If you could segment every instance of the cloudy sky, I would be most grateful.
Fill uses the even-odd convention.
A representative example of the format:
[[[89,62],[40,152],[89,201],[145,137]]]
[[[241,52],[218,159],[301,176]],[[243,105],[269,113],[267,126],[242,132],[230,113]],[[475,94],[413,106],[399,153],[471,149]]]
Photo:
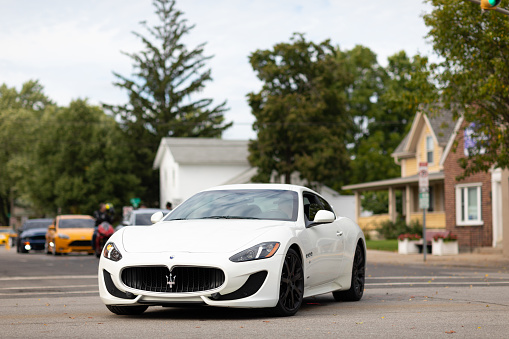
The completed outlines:
[[[213,82],[209,83],[202,95],[219,103],[227,99],[230,109],[226,114],[227,119],[235,124],[222,135],[226,139],[248,139],[257,137],[250,127],[254,119],[246,100],[246,93],[259,91],[261,86],[248,62],[248,55],[258,49],[268,49],[280,42],[287,42],[294,32],[305,33],[307,39],[318,43],[328,39],[345,51],[357,45],[367,46],[377,54],[379,63],[385,66],[387,57],[401,50],[412,56],[417,53],[432,57],[432,48],[425,38],[428,31],[421,16],[432,8],[421,0],[366,0],[362,1],[330,0],[177,0],[177,5],[189,23],[197,25],[184,40],[190,48],[206,41],[205,55],[215,55],[208,65],[212,70]],[[132,32],[146,33],[138,22],[146,20],[149,25],[156,22],[151,0],[91,0],[87,1],[65,0],[0,0],[0,83],[19,88],[26,80],[37,79],[44,86],[46,94],[60,105],[67,105],[72,99],[87,98],[91,104],[121,104],[127,101],[127,94],[114,86],[114,71],[127,77],[132,73],[131,60],[120,52],[140,52],[142,45]]]

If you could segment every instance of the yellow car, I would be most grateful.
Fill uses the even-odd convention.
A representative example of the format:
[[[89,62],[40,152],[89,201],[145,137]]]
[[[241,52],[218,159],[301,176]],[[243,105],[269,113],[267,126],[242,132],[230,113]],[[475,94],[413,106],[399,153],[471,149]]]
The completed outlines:
[[[0,245],[4,245],[8,243],[10,235],[11,228],[8,226],[0,226]]]
[[[78,252],[86,252],[90,254],[94,254],[92,247],[92,236],[94,231],[95,221],[93,217],[88,215],[58,215],[48,229],[46,236],[46,253],[55,255],[63,253]]]

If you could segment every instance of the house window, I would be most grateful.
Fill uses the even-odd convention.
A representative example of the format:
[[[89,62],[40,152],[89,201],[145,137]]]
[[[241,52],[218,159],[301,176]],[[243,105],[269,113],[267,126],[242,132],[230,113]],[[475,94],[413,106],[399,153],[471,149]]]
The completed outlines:
[[[432,164],[434,161],[433,162],[434,155],[434,151],[433,153],[434,148],[433,141],[433,137],[431,136],[427,136],[426,139],[426,146],[427,160],[428,164]]]
[[[460,185],[456,186],[456,221],[459,226],[477,225],[481,225],[483,224],[481,212],[481,183],[476,183],[474,184]]]

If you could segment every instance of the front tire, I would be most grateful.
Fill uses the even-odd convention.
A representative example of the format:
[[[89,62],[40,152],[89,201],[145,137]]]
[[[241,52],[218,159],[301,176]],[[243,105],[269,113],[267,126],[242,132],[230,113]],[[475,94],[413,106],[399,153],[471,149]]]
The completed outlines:
[[[365,282],[365,268],[366,262],[362,245],[358,244],[356,248],[355,254],[352,267],[351,286],[349,290],[345,291],[334,291],[333,294],[335,301],[358,301],[362,298],[364,290]]]
[[[147,310],[148,306],[120,306],[106,305],[107,308],[113,313],[119,315],[137,315],[141,314]]]
[[[304,275],[301,257],[295,250],[289,249],[285,257],[282,270],[280,283],[278,304],[272,309],[275,316],[293,316],[299,309],[303,301],[304,287]]]

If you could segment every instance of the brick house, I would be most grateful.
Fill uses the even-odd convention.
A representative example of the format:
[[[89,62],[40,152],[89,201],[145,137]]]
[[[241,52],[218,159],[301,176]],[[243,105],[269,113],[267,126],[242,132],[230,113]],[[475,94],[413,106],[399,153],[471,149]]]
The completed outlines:
[[[407,224],[417,219],[422,225],[422,211],[419,207],[418,176],[419,162],[428,162],[430,207],[426,215],[426,227],[432,229],[447,230],[458,236],[458,241],[461,251],[470,251],[482,247],[505,248],[504,255],[509,256],[509,237],[507,235],[504,243],[503,234],[509,235],[509,210],[503,206],[509,206],[509,170],[492,169],[488,172],[478,173],[460,181],[455,178],[463,171],[458,164],[458,159],[468,154],[468,146],[471,142],[468,131],[470,124],[461,118],[454,122],[450,111],[442,109],[439,115],[429,115],[423,110],[417,112],[409,132],[392,154],[397,164],[401,166],[401,177],[390,179],[344,186],[343,189],[354,191],[356,203],[356,221],[366,232],[375,229],[379,223],[385,220],[396,221],[398,216],[396,204],[396,192],[400,190],[402,199],[402,213],[398,215],[406,220]],[[364,215],[361,210],[362,193],[386,189],[389,194],[388,214],[377,215]],[[457,142],[457,148],[452,147]]]

